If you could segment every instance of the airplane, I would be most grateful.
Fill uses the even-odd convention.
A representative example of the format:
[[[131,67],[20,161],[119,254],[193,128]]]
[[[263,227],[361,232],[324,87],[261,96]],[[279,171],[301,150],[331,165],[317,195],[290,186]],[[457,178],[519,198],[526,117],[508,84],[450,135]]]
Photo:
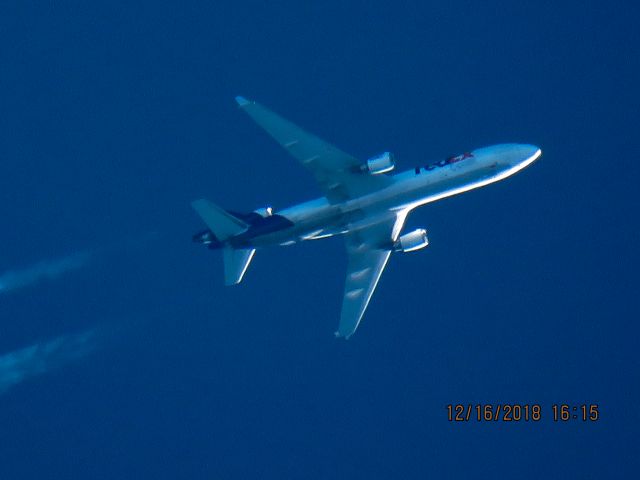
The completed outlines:
[[[258,103],[239,96],[236,100],[240,108],[313,174],[325,196],[277,211],[270,207],[260,208],[247,214],[223,209],[204,199],[195,200],[191,205],[209,228],[193,236],[193,240],[212,249],[222,249],[223,255],[225,285],[240,284],[257,248],[284,245],[342,235],[346,244],[348,263],[340,320],[335,336],[349,339],[358,327],[391,254],[397,252],[413,252],[429,245],[426,229],[422,228],[400,235],[407,215],[417,207],[502,180],[525,168],[540,157],[542,149],[530,144],[503,144],[480,148],[393,175],[395,160],[389,151],[362,161],[309,133]]]

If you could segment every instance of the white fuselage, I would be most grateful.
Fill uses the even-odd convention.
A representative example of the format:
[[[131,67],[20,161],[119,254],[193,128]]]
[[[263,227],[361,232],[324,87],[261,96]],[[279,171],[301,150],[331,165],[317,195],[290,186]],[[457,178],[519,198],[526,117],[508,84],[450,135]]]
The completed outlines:
[[[417,207],[501,180],[519,171],[537,159],[542,153],[537,146],[522,144],[502,144],[480,149],[430,165],[418,167],[412,170],[388,176],[393,180],[388,186],[378,191],[340,203],[330,203],[323,197],[306,202],[275,212],[294,223],[291,227],[252,238],[250,244],[254,247],[274,245],[285,245],[305,240],[317,239],[353,231],[408,212]],[[394,240],[398,233],[394,231]]]

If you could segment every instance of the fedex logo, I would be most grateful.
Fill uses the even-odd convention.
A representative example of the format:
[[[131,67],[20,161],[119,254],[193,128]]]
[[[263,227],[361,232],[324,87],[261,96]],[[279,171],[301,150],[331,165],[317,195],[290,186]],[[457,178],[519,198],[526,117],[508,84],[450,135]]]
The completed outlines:
[[[453,164],[459,162],[468,158],[472,158],[474,157],[473,153],[466,152],[459,155],[455,156],[448,157],[435,163],[429,165],[423,166],[419,166],[415,167],[415,175],[420,174],[422,169],[426,171],[430,171],[440,167]]]

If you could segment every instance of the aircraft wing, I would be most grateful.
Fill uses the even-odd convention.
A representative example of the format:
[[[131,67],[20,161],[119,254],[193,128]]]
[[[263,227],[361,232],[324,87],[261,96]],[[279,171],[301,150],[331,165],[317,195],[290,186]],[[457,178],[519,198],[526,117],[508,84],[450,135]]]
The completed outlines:
[[[348,265],[340,323],[335,336],[349,338],[356,330],[362,318],[390,256],[392,244],[396,241],[407,215],[408,211],[402,211],[387,220],[346,234],[345,238],[348,256]]]
[[[235,97],[240,107],[284,148],[312,172],[330,202],[336,203],[367,194],[388,186],[392,181],[384,175],[370,175],[360,171],[361,161],[302,129],[256,102],[250,101],[242,97]]]

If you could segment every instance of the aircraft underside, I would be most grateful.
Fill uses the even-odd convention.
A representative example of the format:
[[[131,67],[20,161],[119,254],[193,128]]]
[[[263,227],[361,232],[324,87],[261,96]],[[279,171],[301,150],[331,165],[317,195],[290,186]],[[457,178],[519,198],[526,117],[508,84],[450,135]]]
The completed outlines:
[[[341,316],[336,336],[348,338],[355,332],[374,292],[380,277],[392,252],[410,252],[426,247],[428,243],[426,229],[419,229],[400,235],[406,218],[413,208],[498,181],[519,171],[537,159],[542,151],[533,145],[506,144],[483,148],[450,157],[395,175],[390,174],[396,165],[393,157],[388,151],[363,162],[331,145],[256,103],[237,96],[237,103],[286,150],[314,175],[325,196],[278,211],[268,207],[248,213],[227,211],[203,199],[192,202],[193,206],[209,228],[194,235],[193,240],[223,252],[225,281],[227,285],[240,283],[257,248],[321,239],[337,235],[343,235],[348,256],[348,262]]]

